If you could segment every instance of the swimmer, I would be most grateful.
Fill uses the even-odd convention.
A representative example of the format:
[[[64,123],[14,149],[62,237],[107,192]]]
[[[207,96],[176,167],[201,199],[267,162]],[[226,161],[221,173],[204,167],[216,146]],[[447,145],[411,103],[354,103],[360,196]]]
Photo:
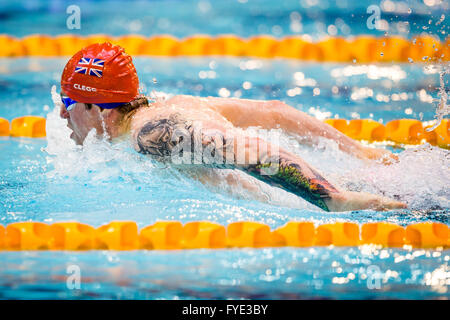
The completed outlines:
[[[383,210],[407,207],[404,203],[381,196],[365,193],[344,191],[333,185],[314,168],[295,154],[261,138],[247,135],[243,129],[250,127],[259,127],[265,129],[281,129],[288,133],[302,137],[304,143],[312,145],[321,137],[333,140],[341,150],[359,158],[367,160],[393,160],[397,158],[386,150],[366,147],[330,126],[280,101],[261,101],[242,99],[210,97],[206,98],[180,95],[164,100],[149,101],[147,97],[139,94],[139,81],[131,57],[125,53],[123,48],[108,43],[90,45],[74,55],[65,66],[61,80],[61,105],[60,116],[68,121],[67,126],[73,131],[70,137],[81,146],[89,132],[94,128],[98,135],[106,136],[113,140],[121,138],[128,138],[137,152],[148,155],[160,161],[171,162],[179,156],[192,160],[197,165],[239,169],[262,181],[290,192],[326,211],[341,211],[366,209]]]

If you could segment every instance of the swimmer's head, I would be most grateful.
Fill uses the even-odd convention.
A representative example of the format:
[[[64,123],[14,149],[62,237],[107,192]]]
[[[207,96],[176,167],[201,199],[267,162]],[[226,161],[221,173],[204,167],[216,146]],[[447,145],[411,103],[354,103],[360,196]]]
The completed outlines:
[[[139,82],[136,70],[133,64],[131,56],[125,53],[122,47],[108,43],[93,44],[79,51],[69,60],[64,69],[61,80],[61,89],[66,95],[77,102],[88,103],[103,104],[126,103],[132,101],[138,94]]]
[[[68,127],[73,130],[71,137],[78,144],[82,144],[89,131],[95,128],[98,134],[103,134],[105,126],[105,117],[112,132],[127,113],[143,104],[148,104],[147,98],[138,95],[139,82],[136,71],[131,58],[122,47],[108,43],[91,45],[78,52],[69,60],[64,69],[61,80],[61,96],[63,104],[60,113],[61,117],[68,120]]]

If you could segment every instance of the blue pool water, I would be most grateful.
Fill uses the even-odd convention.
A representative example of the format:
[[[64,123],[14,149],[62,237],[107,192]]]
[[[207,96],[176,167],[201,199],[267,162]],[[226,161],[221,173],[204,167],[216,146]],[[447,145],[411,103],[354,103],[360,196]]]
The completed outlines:
[[[396,249],[363,251],[356,248],[319,248],[301,249],[284,248],[278,249],[198,250],[175,252],[158,252],[154,251],[77,253],[57,252],[19,252],[2,254],[3,261],[0,266],[0,298],[17,299],[224,299],[366,299],[382,298],[405,299],[425,299],[448,298],[448,252],[438,252],[418,250],[410,252]],[[68,289],[66,285],[67,268],[73,265],[79,266],[81,273],[81,289]]]
[[[374,163],[366,164],[339,151],[336,145],[325,140],[314,148],[302,146],[294,137],[282,134],[281,145],[298,154],[326,175],[334,183],[348,189],[398,197],[409,204],[409,209],[383,212],[365,211],[326,213],[287,192],[263,184],[238,172],[232,173],[241,176],[257,187],[258,193],[253,195],[240,188],[231,188],[224,183],[215,188],[201,184],[195,177],[206,174],[219,181],[230,171],[201,170],[189,171],[162,165],[134,152],[127,143],[112,144],[89,137],[84,148],[77,148],[69,138],[70,132],[52,101],[51,88],[59,84],[61,72],[68,58],[0,58],[0,116],[9,120],[22,115],[37,115],[47,117],[47,139],[0,138],[0,225],[20,221],[40,221],[48,223],[72,220],[99,226],[112,220],[135,220],[140,228],[160,220],[194,221],[207,220],[223,224],[243,220],[264,222],[274,229],[291,220],[313,221],[317,224],[339,221],[362,223],[384,221],[405,225],[426,221],[440,222],[449,225],[450,197],[449,151],[427,145],[398,148],[380,145],[399,154],[400,162],[389,166]],[[449,250],[380,249],[365,246],[344,248],[284,248],[180,251],[0,252],[0,299],[44,298],[63,299],[157,298],[166,299],[208,298],[291,299],[312,299],[449,298],[448,286],[450,282]],[[427,121],[434,118],[439,86],[439,66],[420,64],[313,64],[294,60],[235,58],[139,58],[134,59],[144,94],[164,95],[189,94],[199,96],[224,96],[266,100],[279,99],[318,118],[371,118],[385,123],[392,119],[409,118]],[[384,35],[383,31],[366,29],[368,2],[340,1],[336,3],[312,1],[278,1],[162,1],[136,2],[118,14],[119,3],[78,1],[82,11],[82,29],[69,32],[77,34],[107,33],[113,35],[136,33],[147,35],[167,33],[182,37],[197,33],[219,34],[234,33],[243,36],[266,33],[276,36],[291,34],[308,34],[316,40],[327,34],[329,24],[337,25],[337,34],[348,37],[360,34]],[[68,32],[65,26],[67,1],[4,2],[0,4],[0,32],[21,36],[33,33],[59,34]],[[388,33],[410,38],[425,31],[444,38],[449,24],[437,23],[448,6],[446,2],[430,7],[419,1],[394,2],[394,12],[389,3],[383,13],[391,26]],[[81,289],[69,289],[66,284],[68,267],[74,265],[81,269]],[[398,21],[409,20],[409,32],[400,32]],[[260,132],[270,137],[274,132]]]
[[[9,119],[26,114],[47,116],[47,139],[0,138],[0,223],[5,225],[17,221],[41,221],[49,223],[66,220],[74,220],[97,226],[112,220],[135,220],[140,227],[162,220],[196,221],[207,220],[225,224],[241,220],[261,221],[275,228],[291,220],[309,220],[318,224],[337,221],[365,222],[388,221],[404,225],[421,221],[447,222],[450,205],[448,151],[425,145],[402,150],[389,148],[400,155],[400,162],[391,166],[376,164],[368,165],[341,152],[331,143],[324,142],[314,149],[302,146],[290,136],[282,135],[282,144],[299,154],[338,184],[346,188],[398,196],[409,204],[411,209],[382,212],[367,211],[336,213],[325,213],[293,195],[250,179],[270,201],[262,203],[242,189],[231,190],[225,184],[213,190],[194,179],[199,172],[187,172],[159,164],[134,152],[126,142],[115,145],[91,138],[83,149],[77,149],[69,139],[69,131],[52,103],[50,89],[59,82],[59,74],[65,59],[2,59],[0,114]],[[0,275],[0,297],[5,298],[280,298],[448,298],[449,251],[389,249],[360,248],[293,248],[250,250],[197,250],[181,252],[90,252],[72,253],[50,252],[1,252]],[[170,94],[217,95],[228,91],[230,95],[256,99],[281,99],[301,110],[317,116],[361,117],[388,120],[404,117],[431,120],[434,114],[433,105],[424,100],[420,90],[438,85],[438,74],[416,65],[374,66],[358,71],[356,75],[332,76],[355,65],[312,64],[290,61],[213,58],[186,59],[140,58],[135,60],[144,91]],[[76,264],[82,270],[81,290],[71,290],[66,287],[67,266]],[[314,87],[302,86],[302,93],[291,98],[288,93],[300,78],[311,79],[306,83],[315,83]],[[403,101],[377,101],[376,95],[392,97],[394,92],[407,98]],[[359,88],[373,89],[372,96],[352,96]],[[216,172],[208,169],[207,173],[219,180],[223,171]],[[436,98],[436,91],[427,89],[426,94]],[[245,81],[251,83],[251,89],[242,88]],[[320,88],[320,95],[314,95],[313,88]],[[333,94],[332,87],[337,87],[339,94]],[[380,282],[379,289],[370,284]],[[405,115],[405,107],[412,109]]]

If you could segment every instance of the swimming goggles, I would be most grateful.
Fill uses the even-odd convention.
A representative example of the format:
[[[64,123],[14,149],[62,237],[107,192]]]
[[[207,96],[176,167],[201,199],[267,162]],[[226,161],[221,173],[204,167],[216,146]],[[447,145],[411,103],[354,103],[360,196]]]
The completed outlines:
[[[65,105],[67,111],[72,111],[75,106],[77,102],[77,101],[74,100],[63,94],[61,94],[61,100],[64,105]],[[127,103],[97,103],[96,105],[104,109],[113,109],[123,105]]]

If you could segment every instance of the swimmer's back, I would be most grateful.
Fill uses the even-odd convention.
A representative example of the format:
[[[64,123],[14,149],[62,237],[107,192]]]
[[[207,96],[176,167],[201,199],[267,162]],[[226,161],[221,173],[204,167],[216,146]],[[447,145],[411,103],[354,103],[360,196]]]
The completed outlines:
[[[150,107],[140,108],[133,117],[131,125],[131,130],[132,134],[144,126],[148,122],[163,119],[176,118],[183,121],[190,122],[201,122],[206,129],[210,124],[217,128],[217,124],[222,127],[233,127],[233,125],[224,117],[209,106],[206,99],[188,96],[176,96],[167,100],[160,100],[150,104]]]
[[[167,100],[161,100],[151,103],[149,107],[142,107],[133,115],[131,123],[131,135],[133,143],[137,142],[137,136],[144,126],[149,126],[166,121],[172,126],[181,125],[183,128],[193,126],[198,130],[219,129],[223,130],[234,129],[233,125],[219,113],[210,107],[206,99],[189,96],[176,96]]]

